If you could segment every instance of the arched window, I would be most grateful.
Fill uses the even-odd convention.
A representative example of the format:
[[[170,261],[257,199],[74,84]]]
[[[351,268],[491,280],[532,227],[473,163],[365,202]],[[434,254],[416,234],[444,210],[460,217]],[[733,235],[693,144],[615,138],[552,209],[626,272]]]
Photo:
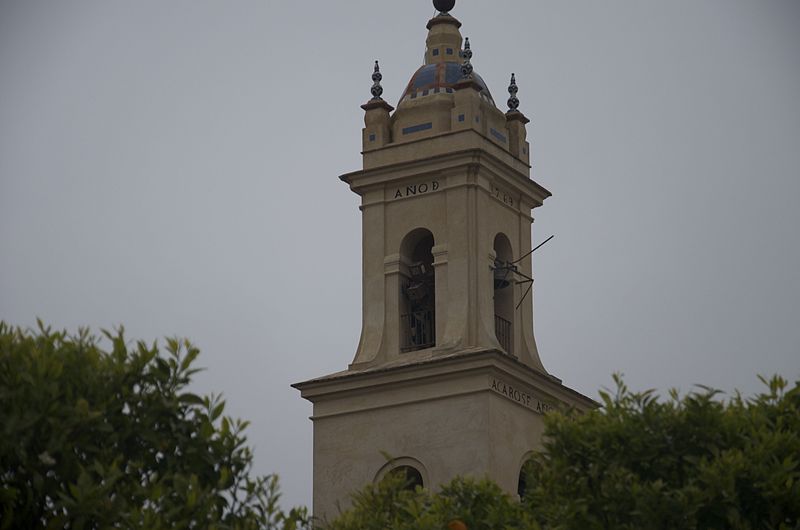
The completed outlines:
[[[513,287],[515,280],[512,270],[513,253],[509,238],[500,232],[494,239],[494,249],[496,256],[494,274],[494,307],[495,329],[497,340],[507,353],[513,353],[513,318],[514,314]]]
[[[393,458],[385,464],[377,473],[374,479],[374,483],[378,483],[390,476],[403,482],[404,488],[412,491],[418,487],[424,487],[428,476],[425,466],[421,462],[414,458],[408,457]]]
[[[524,461],[520,469],[518,480],[518,487],[517,491],[520,498],[524,498],[529,489],[528,478],[530,473],[532,462],[532,453],[529,453],[528,457]]]
[[[524,498],[527,491],[527,478],[524,465],[520,472],[518,479],[518,490],[517,490],[519,498]]]
[[[400,337],[401,351],[406,352],[424,349],[435,346],[435,279],[432,250],[434,243],[433,233],[420,227],[406,235],[401,245],[402,278],[400,288]]]

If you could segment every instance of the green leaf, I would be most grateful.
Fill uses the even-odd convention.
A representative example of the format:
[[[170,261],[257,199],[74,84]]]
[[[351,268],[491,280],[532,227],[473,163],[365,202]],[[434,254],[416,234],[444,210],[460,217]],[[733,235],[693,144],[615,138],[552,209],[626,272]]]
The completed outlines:
[[[203,406],[204,402],[203,398],[191,393],[184,393],[179,397],[179,401],[186,404],[192,405]]]

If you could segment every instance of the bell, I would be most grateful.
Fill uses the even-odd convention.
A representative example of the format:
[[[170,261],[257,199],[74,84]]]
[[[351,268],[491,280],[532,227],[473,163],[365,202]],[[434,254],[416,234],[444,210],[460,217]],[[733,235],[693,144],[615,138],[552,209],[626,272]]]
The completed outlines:
[[[428,293],[428,287],[424,281],[412,281],[405,289],[405,293],[411,301],[419,301],[425,298]]]
[[[429,272],[424,262],[417,262],[409,265],[409,270],[411,277],[418,277],[423,276],[429,274]]]
[[[515,267],[512,265],[499,260],[495,262],[494,273],[494,289],[496,290],[503,289],[509,286],[513,278],[513,274]]]

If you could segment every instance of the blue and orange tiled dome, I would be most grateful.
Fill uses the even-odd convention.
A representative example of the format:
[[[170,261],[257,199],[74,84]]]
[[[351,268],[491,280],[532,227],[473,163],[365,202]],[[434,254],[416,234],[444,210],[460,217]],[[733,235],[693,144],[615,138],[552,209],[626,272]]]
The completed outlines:
[[[455,84],[462,79],[461,65],[456,62],[441,62],[433,64],[424,65],[418,69],[411,79],[400,100],[400,105],[405,101],[440,93],[453,93]],[[489,90],[485,82],[477,73],[473,73],[474,80],[480,87],[480,95],[494,106],[496,106]]]

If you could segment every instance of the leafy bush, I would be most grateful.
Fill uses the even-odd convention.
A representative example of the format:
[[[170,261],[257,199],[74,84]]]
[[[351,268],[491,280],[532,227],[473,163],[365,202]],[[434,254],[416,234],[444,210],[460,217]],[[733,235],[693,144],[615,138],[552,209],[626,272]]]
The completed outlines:
[[[354,495],[352,508],[344,512],[337,518],[323,527],[327,530],[438,530],[492,530],[512,528],[525,529],[538,528],[519,502],[505,493],[492,481],[457,478],[436,493],[420,488],[409,490],[402,477],[390,475],[376,485],[369,485]]]
[[[250,478],[253,458],[243,433],[248,423],[223,417],[224,403],[219,397],[200,397],[187,391],[198,350],[186,341],[167,340],[165,356],[156,346],[138,342],[130,348],[122,333],[104,333],[111,345],[109,352],[101,348],[99,340],[84,330],[73,336],[46,328],[40,323],[38,332],[26,331],[0,323],[0,529],[42,528],[77,529],[121,528],[284,529],[306,528],[305,510],[293,510],[286,515],[278,507],[277,477]]]
[[[718,391],[705,388],[681,398],[674,390],[668,400],[660,401],[653,391],[632,393],[618,376],[615,395],[601,391],[603,408],[583,415],[551,415],[547,420],[545,451],[531,461],[527,483],[531,485],[523,504],[545,528],[686,529],[714,529],[799,528],[800,506],[800,384],[787,391],[787,382],[778,376],[767,382],[768,391],[748,401],[738,394],[727,403],[718,399]]]

